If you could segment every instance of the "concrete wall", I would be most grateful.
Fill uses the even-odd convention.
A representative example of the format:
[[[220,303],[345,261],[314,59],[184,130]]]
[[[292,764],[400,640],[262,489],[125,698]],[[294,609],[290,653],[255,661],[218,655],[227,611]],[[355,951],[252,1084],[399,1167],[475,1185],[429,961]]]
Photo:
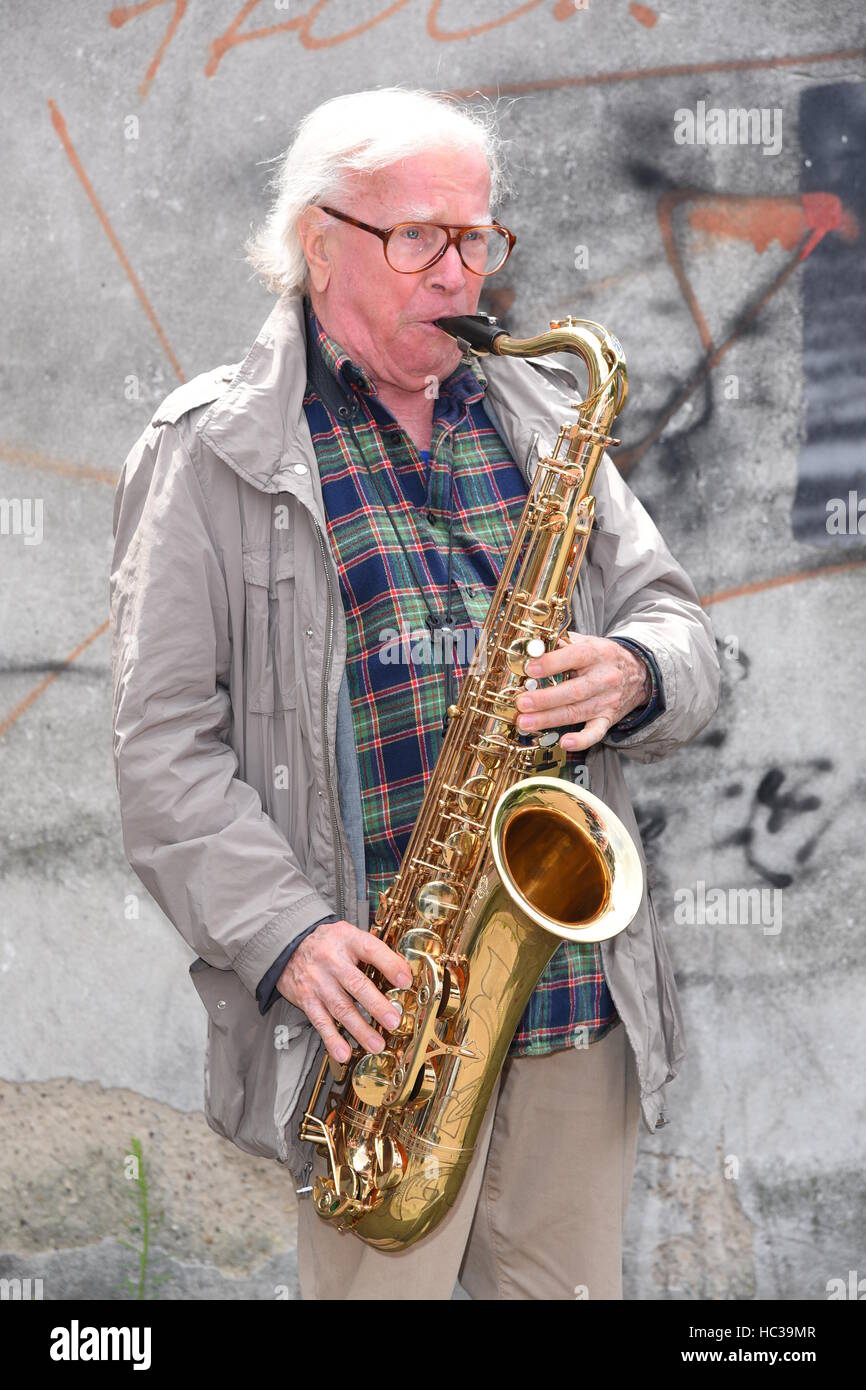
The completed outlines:
[[[627,1299],[826,1298],[828,1279],[866,1273],[863,1158],[862,804],[866,767],[858,726],[866,552],[855,522],[863,484],[866,63],[861,5],[855,1],[643,5],[555,0],[520,5],[474,0],[247,5],[231,0],[124,9],[73,0],[61,7],[15,7],[6,17],[6,71],[0,113],[11,146],[0,231],[8,279],[3,325],[0,497],[9,503],[0,544],[0,677],[2,993],[0,1275],[43,1277],[45,1296],[122,1297],[139,1288],[137,1188],[124,1175],[134,1136],[145,1154],[160,1297],[297,1297],[292,1184],[277,1165],[245,1156],[209,1131],[201,1113],[205,1017],[185,970],[193,955],[143,891],[123,858],[110,749],[111,707],[107,609],[113,485],[123,459],[160,399],[181,379],[244,354],[272,303],[242,263],[242,241],[265,210],[266,161],[286,146],[295,122],[322,98],[379,82],[497,93],[518,193],[502,212],[519,246],[485,304],[522,335],[569,311],[605,322],[624,340],[633,384],[618,461],[708,603],[721,651],[725,693],[715,722],[693,746],[659,765],[629,768],[659,908],[681,987],[690,1054],[668,1094],[670,1125],[641,1142],[625,1247]],[[781,112],[781,148],[676,142],[675,111],[698,105]],[[828,501],[852,493],[853,527],[827,530]],[[728,890],[764,890],[763,914],[745,912]],[[27,503],[43,510],[39,544],[26,539]],[[727,895],[721,921],[699,908],[716,889]]]

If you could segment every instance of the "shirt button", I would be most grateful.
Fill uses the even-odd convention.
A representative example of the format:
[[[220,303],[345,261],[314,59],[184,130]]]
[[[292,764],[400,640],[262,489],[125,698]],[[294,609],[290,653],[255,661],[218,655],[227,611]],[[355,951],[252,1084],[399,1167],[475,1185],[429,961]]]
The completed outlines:
[[[436,516],[434,510],[428,510],[426,516],[427,514],[427,519],[430,524],[435,524],[436,520]]]
[[[298,463],[293,466],[293,471],[297,474],[301,475],[306,474],[308,470],[306,464]]]

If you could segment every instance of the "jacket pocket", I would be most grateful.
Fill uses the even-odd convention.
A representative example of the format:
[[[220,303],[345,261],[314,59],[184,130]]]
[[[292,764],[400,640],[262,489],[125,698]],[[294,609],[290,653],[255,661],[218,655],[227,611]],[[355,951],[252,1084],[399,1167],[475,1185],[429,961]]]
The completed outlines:
[[[208,1033],[205,1065],[204,1110],[207,1121],[211,1128],[227,1139],[234,1140],[243,1116],[245,1100],[245,1067],[238,1053],[238,1037],[244,1037],[238,1016],[244,1005],[245,988],[234,970],[213,967],[198,957],[189,967],[190,977],[208,1014]]]
[[[189,967],[190,976],[209,1016],[205,1077],[204,1114],[210,1128],[245,1152],[284,1161],[292,1141],[284,1132],[296,1108],[300,1089],[307,1077],[320,1039],[301,1011],[281,998],[265,1016],[260,1015],[257,1004],[233,969],[215,968],[199,957]]]
[[[249,694],[248,705],[251,712],[272,715],[277,710],[295,708],[297,703],[297,682],[294,631],[295,590],[294,585],[294,556],[290,549],[278,555],[272,588],[270,574],[271,559],[267,553],[243,552],[243,565],[246,605],[246,638],[245,661]]]

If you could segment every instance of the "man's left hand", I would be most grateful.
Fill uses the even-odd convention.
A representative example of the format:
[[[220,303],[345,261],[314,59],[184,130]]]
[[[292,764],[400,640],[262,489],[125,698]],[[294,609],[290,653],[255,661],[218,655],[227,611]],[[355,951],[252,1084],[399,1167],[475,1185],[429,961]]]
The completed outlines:
[[[553,728],[563,728],[585,721],[584,730],[563,734],[559,744],[568,751],[584,750],[600,742],[612,727],[632,711],[647,703],[651,696],[652,680],[646,664],[629,649],[613,640],[570,633],[561,638],[556,649],[526,664],[527,675],[537,679],[571,671],[574,675],[560,683],[520,695],[515,703],[521,714],[516,727],[522,734]]]

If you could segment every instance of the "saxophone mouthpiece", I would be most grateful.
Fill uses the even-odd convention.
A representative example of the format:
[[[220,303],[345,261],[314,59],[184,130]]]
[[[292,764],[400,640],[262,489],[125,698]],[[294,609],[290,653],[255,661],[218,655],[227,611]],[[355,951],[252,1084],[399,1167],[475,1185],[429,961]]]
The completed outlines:
[[[473,315],[463,315],[439,318],[433,321],[438,328],[456,338],[464,351],[470,350],[480,356],[492,351],[497,353],[496,340],[506,334],[506,330],[499,326],[495,317],[480,313]]]

